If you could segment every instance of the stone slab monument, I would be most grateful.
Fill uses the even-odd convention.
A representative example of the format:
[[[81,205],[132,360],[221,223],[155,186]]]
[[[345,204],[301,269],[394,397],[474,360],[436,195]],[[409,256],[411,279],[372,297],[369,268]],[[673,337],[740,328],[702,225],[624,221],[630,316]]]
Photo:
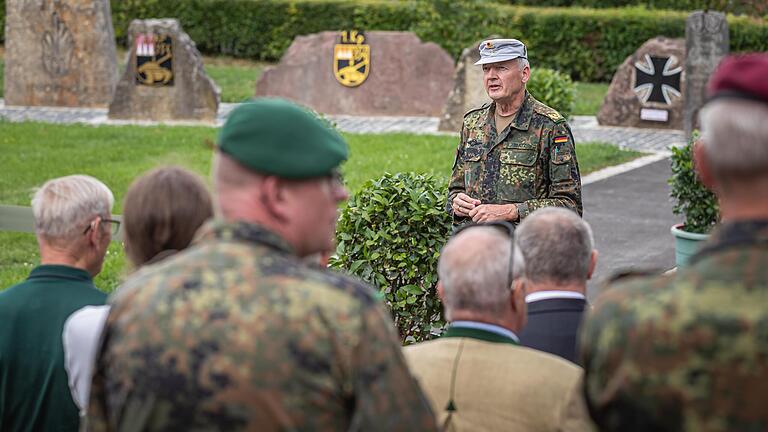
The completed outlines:
[[[683,103],[685,92],[686,72],[684,67],[686,58],[685,43],[684,39],[672,39],[657,37],[646,42],[620,65],[613,77],[606,96],[597,116],[598,123],[602,125],[683,130]]]
[[[372,31],[367,33],[352,30],[340,32],[326,32],[296,37],[278,65],[264,71],[256,86],[255,96],[283,97],[326,114],[372,116],[440,116],[447,97],[452,88],[453,60],[442,48],[433,43],[424,43],[415,34],[407,32]]]
[[[186,120],[215,122],[220,100],[220,90],[204,70],[202,58],[193,41],[182,29],[178,21],[174,19],[151,19],[147,20],[133,20],[129,27],[129,41],[130,51],[127,55],[127,63],[124,74],[118,83],[108,114],[110,119],[124,119],[162,121],[171,120]]]
[[[475,44],[464,49],[455,68],[453,79],[453,88],[450,93],[440,119],[439,130],[444,131],[459,132],[462,126],[464,114],[470,110],[490,101],[483,84],[483,72],[482,67],[473,64],[479,60],[480,56],[478,47],[482,41],[478,41]]]
[[[6,105],[31,106],[103,107],[110,103],[117,78],[115,41],[109,0],[6,0],[5,37],[5,69],[4,96]]]
[[[706,100],[706,89],[708,80],[723,57],[727,56],[729,52],[729,29],[725,14],[717,12],[711,12],[695,11],[686,18],[686,45],[687,55],[685,64],[686,76],[684,116],[684,128],[687,139],[690,139],[693,129],[698,128],[698,111],[704,104]]]

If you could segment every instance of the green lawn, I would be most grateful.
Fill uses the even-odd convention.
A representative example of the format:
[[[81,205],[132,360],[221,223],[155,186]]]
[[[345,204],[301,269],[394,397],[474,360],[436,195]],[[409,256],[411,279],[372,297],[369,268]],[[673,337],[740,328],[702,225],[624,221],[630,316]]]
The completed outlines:
[[[207,177],[210,169],[211,150],[205,142],[215,139],[216,129],[203,127],[163,127],[56,125],[33,123],[16,123],[0,122],[0,203],[28,206],[33,188],[50,178],[76,173],[85,173],[101,179],[114,191],[116,199],[115,213],[122,213],[122,199],[131,180],[144,171],[161,164],[175,164],[185,166]],[[346,134],[351,150],[351,158],[343,167],[347,186],[354,193],[368,180],[389,172],[413,171],[433,174],[447,183],[457,144],[457,137],[402,134],[370,135]],[[0,232],[0,290],[24,278],[39,259],[35,240],[32,234]],[[635,158],[639,153],[623,151],[609,144],[586,143],[576,146],[582,174]],[[104,270],[96,279],[97,286],[111,292],[126,270],[120,243],[111,246]]]
[[[605,83],[588,83],[576,82],[576,91],[574,111],[573,115],[596,115],[600,107],[607,92],[609,84]]]

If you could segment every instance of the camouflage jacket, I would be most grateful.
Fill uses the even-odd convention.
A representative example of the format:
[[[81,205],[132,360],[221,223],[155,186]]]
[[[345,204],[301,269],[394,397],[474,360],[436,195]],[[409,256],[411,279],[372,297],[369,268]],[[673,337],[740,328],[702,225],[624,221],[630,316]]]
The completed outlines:
[[[587,400],[593,417],[603,431],[768,431],[768,284],[768,221],[727,224],[718,229],[702,251],[693,257],[689,267],[679,270],[676,275],[623,280],[602,295],[583,325],[580,344],[584,368]]]
[[[112,306],[94,373],[86,429],[98,431],[221,430],[435,430],[434,418],[426,399],[407,368],[393,323],[370,287],[357,280],[327,270],[310,268],[292,253],[288,243],[273,233],[253,224],[211,222],[195,245],[175,256],[141,270],[123,284],[110,300]]]
[[[469,112],[465,115],[458,149],[448,190],[447,211],[452,214],[452,201],[457,194],[462,192],[485,203],[498,204],[517,203],[521,220],[536,209],[551,206],[567,207],[582,214],[581,182],[572,133],[565,119],[557,112],[538,101],[527,92],[525,99],[513,122],[498,135],[495,128],[495,105],[490,103]],[[454,216],[454,223],[460,223],[467,219]]]

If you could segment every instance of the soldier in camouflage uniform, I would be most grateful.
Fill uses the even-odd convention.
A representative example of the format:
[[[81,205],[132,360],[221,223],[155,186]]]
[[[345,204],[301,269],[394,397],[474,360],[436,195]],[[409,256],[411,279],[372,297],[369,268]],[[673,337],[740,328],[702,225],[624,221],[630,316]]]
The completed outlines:
[[[476,64],[483,66],[485,88],[492,102],[467,113],[464,118],[459,145],[448,190],[447,210],[453,217],[454,224],[500,220],[517,222],[538,208],[553,206],[565,207],[582,214],[581,183],[573,137],[567,122],[558,112],[536,100],[526,89],[525,84],[530,76],[526,47],[519,41],[514,39],[485,40],[479,47],[481,58]]]
[[[623,279],[600,297],[583,327],[581,348],[586,377],[586,393],[592,416],[601,429],[608,431],[768,431],[768,228],[768,79],[768,54],[725,58],[710,81],[711,100],[700,112],[704,139],[694,147],[694,156],[700,180],[718,195],[722,222],[704,246],[685,267],[670,275]]]
[[[194,246],[158,264],[144,268],[124,283],[110,301],[112,307],[95,370],[86,428],[97,431],[233,430],[436,430],[433,415],[424,396],[406,366],[395,329],[372,288],[355,279],[305,264],[302,258],[332,248],[338,204],[348,196],[335,171],[348,154],[344,139],[308,112],[280,99],[264,99],[241,105],[231,113],[220,134],[214,165],[214,183],[217,211],[221,218],[203,227]]]

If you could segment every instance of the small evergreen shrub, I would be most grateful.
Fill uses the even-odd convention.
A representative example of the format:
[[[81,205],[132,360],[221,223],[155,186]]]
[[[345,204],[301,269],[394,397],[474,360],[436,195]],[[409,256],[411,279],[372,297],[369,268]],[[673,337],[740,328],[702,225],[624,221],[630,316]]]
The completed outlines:
[[[670,195],[674,201],[673,213],[684,216],[684,230],[693,233],[708,233],[719,220],[719,207],[715,195],[710,191],[698,180],[693,161],[693,146],[698,134],[694,134],[694,138],[686,146],[679,148],[672,148],[671,164],[672,174],[668,182],[671,186]]]
[[[387,174],[378,179],[369,181],[352,197],[343,211],[337,227],[337,252],[331,259],[331,265],[359,277],[378,288],[390,309],[401,336],[405,343],[422,341],[440,333],[443,326],[442,306],[436,294],[437,272],[437,263],[440,251],[450,234],[451,220],[444,208],[446,186],[429,175],[407,173]]]
[[[532,68],[531,72],[531,76],[527,84],[527,88],[532,95],[539,101],[556,110],[567,119],[573,111],[574,107],[575,86],[571,78],[566,74],[551,69],[543,68]]]

